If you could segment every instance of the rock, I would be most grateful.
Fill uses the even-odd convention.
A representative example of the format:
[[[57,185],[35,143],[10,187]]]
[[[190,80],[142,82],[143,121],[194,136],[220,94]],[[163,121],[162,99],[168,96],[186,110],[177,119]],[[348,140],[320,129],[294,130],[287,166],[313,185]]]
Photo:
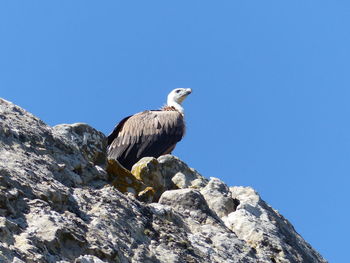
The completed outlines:
[[[229,188],[220,180],[216,178],[211,178],[208,184],[199,192],[203,195],[209,206],[220,218],[225,218],[230,213],[235,211],[238,204],[238,200],[233,198]]]
[[[107,172],[112,177],[111,179],[113,180],[112,185],[114,185],[117,189],[123,193],[131,193],[136,196],[140,192],[146,188],[145,184],[126,169],[117,161],[112,159],[108,161]]]
[[[106,138],[102,133],[83,123],[76,123],[71,125],[65,124],[57,125],[53,127],[54,133],[59,134],[64,137],[70,142],[75,144],[76,148],[91,162],[96,165],[102,166],[106,165],[107,157],[106,151],[107,149],[107,142]]]
[[[189,167],[177,157],[170,155],[164,155],[156,159],[152,157],[145,157],[143,158],[133,166],[131,172],[138,181],[141,181],[154,192],[153,196],[148,199],[151,201],[156,202],[164,191],[173,189],[184,188],[192,188],[199,189],[205,186],[208,180],[203,177],[195,170]]]
[[[169,183],[163,176],[159,168],[159,163],[156,158],[150,157],[144,157],[133,166],[131,172],[136,179],[144,183],[147,188],[153,191],[149,191],[150,195],[149,200],[150,202],[154,202],[158,200],[161,194],[168,188],[170,188]],[[145,195],[141,191],[140,196]]]
[[[244,241],[256,250],[258,256],[262,258],[268,258],[273,262],[279,263],[290,262],[326,262],[309,244],[305,242],[300,235],[296,232],[291,224],[281,215],[275,210],[265,203],[255,191],[249,187],[231,187],[232,197],[239,200],[239,204],[236,211],[231,213],[223,219],[227,227],[236,233],[238,237]]]
[[[134,166],[133,174],[117,165],[106,166],[104,135],[85,124],[59,125],[52,128],[36,117],[10,102],[0,99],[0,262],[57,262],[61,263],[74,262],[122,262],[243,262],[327,262],[296,233],[290,223],[269,206],[250,188],[235,187],[229,188],[220,180],[213,178],[209,181],[177,158],[170,155],[144,159]],[[134,180],[124,185],[120,182],[127,179]],[[134,190],[127,189],[125,185],[134,185]]]
[[[164,191],[174,189],[191,187],[192,188],[199,189],[205,186],[209,181],[192,168],[190,168],[177,157],[170,155],[162,155],[158,159],[151,157],[145,157],[138,161],[131,169],[131,173],[115,160],[108,160],[107,172],[113,176],[113,185],[123,193],[133,193],[140,201],[149,202],[157,202]]]
[[[97,257],[92,255],[83,255],[85,256],[81,256],[74,261],[74,263],[102,263],[105,262],[101,260]]]
[[[200,223],[206,222],[207,220],[212,221],[219,224],[218,218],[213,214],[204,198],[199,191],[191,189],[180,189],[178,190],[172,190],[164,192],[161,197],[159,201],[160,204],[167,205],[172,207],[178,212],[185,216],[189,216]]]
[[[178,188],[192,188],[199,189],[203,187],[207,184],[208,180],[202,176],[194,169],[189,167],[177,157],[170,155],[163,155],[157,159],[160,165],[160,169],[163,178],[169,178],[172,182]]]
[[[206,258],[205,262],[256,262],[256,258],[253,250],[243,242],[237,238],[237,236],[227,228],[224,224],[210,208],[202,195],[198,190],[190,189],[181,189],[179,190],[173,190],[164,192],[159,201],[160,204],[171,207],[183,218],[187,231],[189,242],[193,247],[193,249],[203,253],[202,257]]]

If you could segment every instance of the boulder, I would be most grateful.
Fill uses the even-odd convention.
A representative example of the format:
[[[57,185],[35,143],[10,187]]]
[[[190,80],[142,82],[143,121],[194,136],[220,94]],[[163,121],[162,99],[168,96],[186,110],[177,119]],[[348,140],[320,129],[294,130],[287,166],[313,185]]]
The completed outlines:
[[[199,189],[203,187],[207,184],[208,180],[201,175],[195,170],[189,167],[178,158],[169,154],[161,156],[157,159],[152,157],[144,157],[133,166],[131,172],[137,180],[142,181],[145,185],[144,187],[154,190],[154,196],[148,200],[156,202],[164,191],[174,189],[190,188]]]

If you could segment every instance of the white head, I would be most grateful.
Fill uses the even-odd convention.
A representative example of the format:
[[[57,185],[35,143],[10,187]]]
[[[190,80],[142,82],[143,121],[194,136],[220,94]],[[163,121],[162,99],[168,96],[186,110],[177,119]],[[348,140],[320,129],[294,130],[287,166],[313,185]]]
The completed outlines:
[[[169,94],[167,98],[167,106],[172,106],[183,114],[184,114],[184,110],[181,104],[188,95],[192,93],[192,89],[178,88],[173,90],[169,93]]]

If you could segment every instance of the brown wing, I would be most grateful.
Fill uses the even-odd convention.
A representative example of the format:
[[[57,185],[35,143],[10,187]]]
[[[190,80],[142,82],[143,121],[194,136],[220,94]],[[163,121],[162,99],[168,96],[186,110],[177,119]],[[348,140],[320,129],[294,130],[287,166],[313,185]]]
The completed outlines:
[[[118,160],[125,168],[129,169],[141,158],[148,156],[157,158],[161,155],[169,153],[173,150],[177,142],[181,140],[185,131],[185,126],[183,116],[177,111],[146,111],[126,118],[122,120],[108,137],[108,142],[109,146],[108,151],[108,158]]]

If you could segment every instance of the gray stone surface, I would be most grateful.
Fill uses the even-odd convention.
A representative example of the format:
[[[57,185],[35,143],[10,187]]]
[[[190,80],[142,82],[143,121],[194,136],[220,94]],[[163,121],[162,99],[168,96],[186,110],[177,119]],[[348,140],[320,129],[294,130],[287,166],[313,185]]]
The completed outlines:
[[[86,158],[88,160],[96,165],[105,166],[107,157],[106,153],[107,145],[107,141],[103,133],[96,130],[88,125],[84,123],[77,123],[71,125],[65,124],[57,125],[53,127],[54,133],[60,135],[66,139],[69,144],[73,143]]]
[[[177,157],[168,154],[161,156],[157,159],[152,157],[144,157],[135,164],[133,166],[131,172],[137,180],[141,180],[146,187],[151,187],[154,191],[154,195],[150,199],[155,202],[159,200],[159,198],[164,191],[181,188],[187,188],[202,189],[209,181],[201,175],[195,170],[189,167]],[[132,187],[132,182],[129,187]]]
[[[174,211],[181,216],[185,226],[186,225],[188,238],[194,249],[201,251],[206,262],[256,262],[256,256],[254,251],[246,244],[239,239],[237,237],[234,233],[227,228],[224,224],[210,208],[202,195],[198,190],[190,189],[181,189],[177,190],[172,190],[164,192],[159,201],[159,204],[168,207],[172,207]]]
[[[86,124],[60,125],[51,128],[34,116],[10,102],[0,99],[0,262],[58,262],[62,263],[73,262],[89,263],[112,262],[248,262],[327,262],[298,235],[288,221],[265,203],[252,188],[237,187],[229,188],[218,179],[213,178],[209,181],[177,158],[169,155],[158,158],[155,163],[157,167],[146,164],[145,179],[150,180],[147,173],[155,168],[157,172],[154,180],[163,191],[158,203],[147,204],[137,201],[133,195],[123,194],[110,184],[110,179],[105,169],[105,136]]]
[[[230,213],[235,211],[237,206],[239,202],[237,199],[232,198],[232,194],[226,184],[225,184],[220,180],[216,178],[212,178],[209,182],[201,191],[201,192],[208,204],[211,209],[221,218],[225,218]]]
[[[294,229],[287,219],[286,219],[262,200],[255,190],[249,187],[231,187],[232,197],[239,199],[240,203],[235,212],[231,213],[223,219],[227,227],[236,233],[239,238],[249,243],[251,247],[257,251],[257,255],[266,255],[274,262],[282,263],[289,262],[326,262]]]
[[[160,170],[162,174],[163,178],[170,178],[174,185],[179,188],[194,188],[199,189],[205,186],[208,180],[199,174],[195,169],[188,167],[188,165],[183,162],[178,158],[174,156],[170,155],[163,155],[157,159],[160,165]]]

